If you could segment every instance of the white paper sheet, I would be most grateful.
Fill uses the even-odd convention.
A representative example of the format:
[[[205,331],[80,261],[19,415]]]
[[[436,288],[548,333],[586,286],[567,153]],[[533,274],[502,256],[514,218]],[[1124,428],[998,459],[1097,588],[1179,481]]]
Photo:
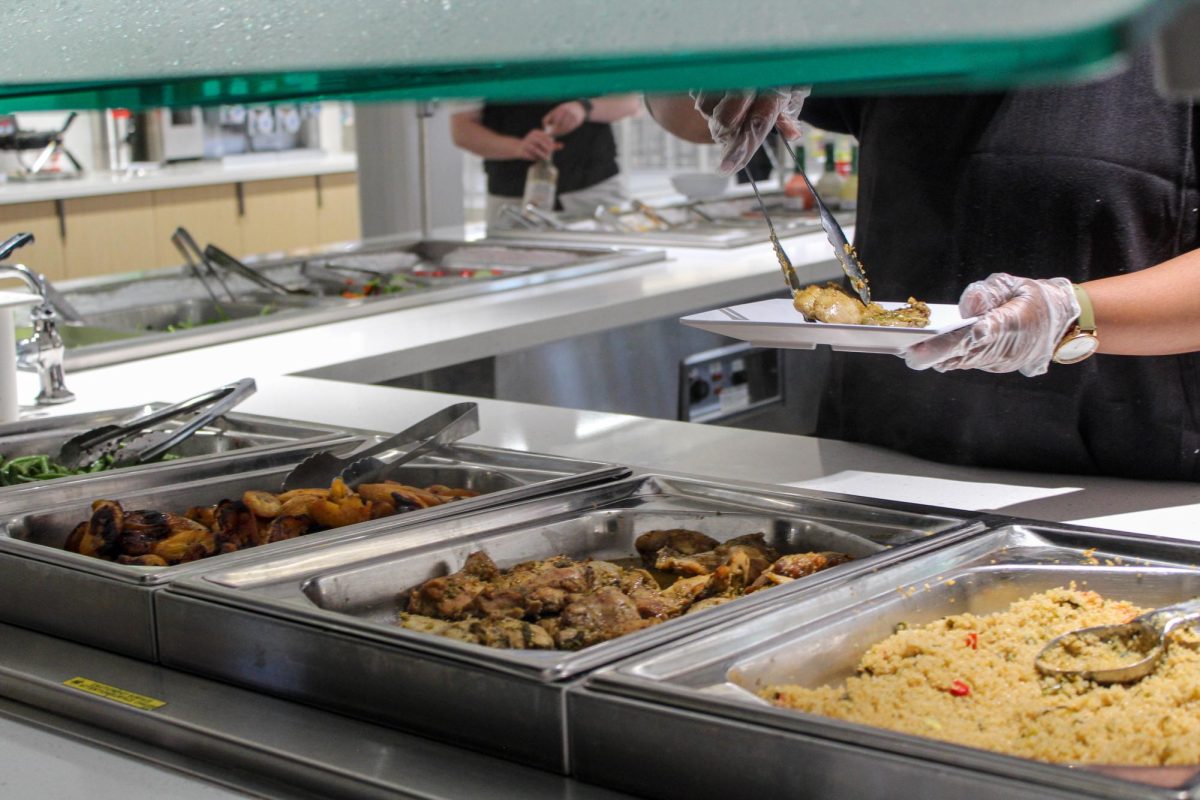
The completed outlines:
[[[964,481],[853,470],[848,470],[814,479],[786,484],[800,488],[807,488],[917,504],[940,506],[974,511],[995,510],[1039,499],[1081,491],[1080,487],[1038,487]]]

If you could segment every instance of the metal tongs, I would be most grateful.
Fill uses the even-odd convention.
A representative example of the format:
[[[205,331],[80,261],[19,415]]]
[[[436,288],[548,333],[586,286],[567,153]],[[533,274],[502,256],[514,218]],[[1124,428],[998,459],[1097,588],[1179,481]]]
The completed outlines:
[[[203,254],[207,261],[248,280],[276,295],[303,295],[310,296],[315,293],[311,290],[303,287],[297,288],[289,287],[270,278],[245,264],[224,250],[210,243],[205,248]]]
[[[1186,622],[1200,618],[1200,597],[1191,600],[1150,611],[1124,624],[1097,626],[1071,631],[1052,640],[1039,652],[1035,662],[1037,669],[1044,675],[1068,678],[1077,677],[1103,684],[1134,682],[1153,673],[1162,659],[1167,647],[1166,637],[1173,629]],[[1104,646],[1111,645],[1116,654],[1130,654],[1131,658],[1115,666],[1105,665],[1090,669],[1085,659],[1079,659],[1078,665],[1065,669],[1052,666],[1047,659],[1057,650],[1074,660],[1073,645],[1084,646],[1088,644]]]
[[[256,391],[254,379],[245,378],[127,422],[102,426],[75,436],[64,443],[55,461],[71,469],[78,469],[96,462],[107,455],[112,457],[114,467],[146,463],[158,458],[218,417],[228,412]],[[165,430],[154,428],[169,420],[177,420],[182,424]]]
[[[237,298],[207,258],[192,236],[184,227],[180,226],[174,232],[171,237],[171,241],[184,258],[185,262],[192,274],[203,286],[215,305],[220,309],[220,301],[208,279],[215,280],[224,291],[230,302],[237,302]]]
[[[341,477],[351,489],[361,484],[380,481],[395,468],[425,453],[479,431],[478,405],[471,401],[449,406],[376,444],[340,458],[329,451],[318,452],[308,457],[289,472],[282,483],[282,491],[329,486],[334,478]],[[411,442],[417,443],[401,455],[386,462],[373,457]]]
[[[780,242],[771,218],[759,191],[755,180],[748,169],[743,170],[753,190],[756,199],[768,227],[770,239],[785,279],[790,291],[794,295],[803,288],[793,266],[790,261]]]
[[[629,202],[632,208],[662,230],[671,230],[675,226],[660,214],[657,210],[645,203],[637,199],[633,199]]]
[[[796,166],[797,173],[801,175],[814,198],[823,229],[840,265],[863,304],[868,306],[871,302],[871,294],[864,268],[854,248],[848,241],[840,225],[822,200],[806,174],[804,166],[786,138],[780,133],[780,138]]]

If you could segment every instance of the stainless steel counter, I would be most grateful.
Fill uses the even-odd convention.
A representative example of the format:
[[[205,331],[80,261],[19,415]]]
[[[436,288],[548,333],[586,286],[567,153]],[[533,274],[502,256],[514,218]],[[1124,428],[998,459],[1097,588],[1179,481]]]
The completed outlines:
[[[344,797],[377,798],[512,798],[516,800],[615,800],[626,796],[544,772],[315,709],[228,686],[10,626],[0,625],[5,654],[0,676],[0,728],[0,793],[8,797],[171,798],[190,800],[245,797],[316,798]],[[63,685],[78,676],[164,703],[156,709],[144,710]],[[31,754],[30,747],[40,739],[50,745]],[[35,739],[24,738],[34,728]]]

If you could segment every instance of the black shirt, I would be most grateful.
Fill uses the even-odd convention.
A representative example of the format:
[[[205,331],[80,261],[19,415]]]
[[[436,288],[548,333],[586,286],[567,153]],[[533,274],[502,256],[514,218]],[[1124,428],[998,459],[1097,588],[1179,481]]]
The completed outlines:
[[[1151,59],[1143,53],[1127,71],[1102,81],[1074,86],[974,95],[809,100],[803,116],[816,126],[854,134],[860,139],[860,181],[856,243],[878,300],[902,300],[911,295],[930,302],[956,303],[966,285],[998,271],[1034,278],[1063,276],[1077,282],[1143,269],[1200,246],[1200,197],[1196,174],[1197,116],[1191,104],[1167,101],[1154,93]],[[1147,478],[1200,480],[1200,356],[1194,354],[1160,357],[1096,356],[1076,366],[1051,365],[1048,373],[1035,378],[978,371],[916,372],[896,358],[835,353],[817,434],[886,446],[935,460],[992,467]]]
[[[619,174],[616,145],[610,124],[587,121],[568,135],[557,137],[564,147],[553,155],[553,162],[559,171],[558,194],[586,189]],[[501,104],[486,103],[483,108],[481,121],[484,126],[498,133],[523,138],[530,130],[542,128],[542,118],[562,101],[543,103]],[[490,160],[484,162],[489,194],[505,197],[519,197],[523,195],[526,176],[531,162],[522,159]]]

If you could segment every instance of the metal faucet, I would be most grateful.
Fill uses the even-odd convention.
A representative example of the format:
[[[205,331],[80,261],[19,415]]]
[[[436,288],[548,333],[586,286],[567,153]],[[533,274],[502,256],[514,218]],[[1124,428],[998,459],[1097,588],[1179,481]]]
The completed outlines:
[[[72,401],[76,396],[66,388],[63,367],[65,347],[58,331],[59,314],[66,320],[78,322],[82,321],[78,313],[42,275],[21,264],[8,265],[0,263],[0,277],[17,277],[23,280],[31,291],[42,299],[30,312],[33,329],[32,337],[18,342],[17,349],[20,367],[37,369],[41,388],[35,400],[38,405],[53,405]],[[34,241],[33,234],[21,232],[0,244],[0,262],[9,257],[13,251]]]

